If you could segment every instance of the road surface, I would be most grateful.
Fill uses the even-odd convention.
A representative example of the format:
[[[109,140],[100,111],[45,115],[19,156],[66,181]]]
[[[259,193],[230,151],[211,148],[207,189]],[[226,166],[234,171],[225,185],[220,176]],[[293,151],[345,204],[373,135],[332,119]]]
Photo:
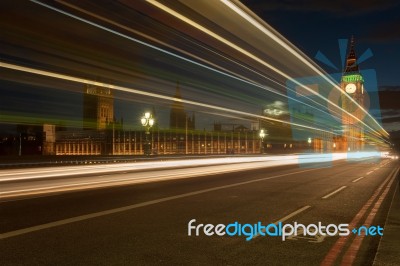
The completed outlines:
[[[1,265],[74,265],[147,265],[151,264],[190,265],[216,264],[221,265],[310,265],[350,263],[357,265],[371,265],[380,240],[378,236],[356,236],[352,234],[347,237],[317,235],[304,237],[296,236],[290,237],[284,241],[279,237],[257,235],[247,242],[245,236],[206,236],[201,230],[199,236],[188,236],[188,222],[196,218],[194,225],[203,224],[257,223],[294,222],[305,224],[350,224],[349,228],[365,225],[384,226],[393,190],[398,161],[387,159],[365,159],[356,161],[336,160],[331,167],[300,167],[296,164],[281,166],[259,167],[183,178],[162,180],[69,192],[62,192],[4,199],[1,205]],[[137,176],[138,172],[122,171],[108,175],[121,179]],[[73,178],[100,176],[98,172]],[[158,169],[159,173],[166,173],[167,169]]]

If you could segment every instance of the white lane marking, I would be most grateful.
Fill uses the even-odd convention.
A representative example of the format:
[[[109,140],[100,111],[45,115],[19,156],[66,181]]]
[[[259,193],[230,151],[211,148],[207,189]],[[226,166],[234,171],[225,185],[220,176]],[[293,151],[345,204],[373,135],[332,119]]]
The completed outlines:
[[[309,235],[305,236],[304,234],[304,230],[302,228],[298,228],[300,229],[296,231],[296,233],[286,237],[287,240],[295,240],[293,241],[301,240],[306,240],[307,242],[314,243],[322,243],[327,236],[328,238],[328,235],[323,235],[319,233],[318,233],[315,235],[311,236]],[[336,235],[338,235],[337,233]]]
[[[0,239],[4,239],[37,231],[54,227],[99,217],[112,214],[126,211],[155,204],[169,201],[177,199],[184,198],[210,192],[224,189],[253,183],[263,181],[280,177],[285,176],[317,170],[320,170],[320,168],[316,168],[314,169],[310,169],[289,173],[274,176],[258,179],[236,183],[228,185],[222,186],[191,192],[168,197],[135,204],[94,213],[78,216],[44,224],[21,229],[0,234]],[[291,216],[289,215],[283,218],[289,219]],[[298,214],[299,210],[294,213]],[[309,208],[310,206],[306,207]]]
[[[343,186],[338,189],[322,197],[322,199],[326,199],[330,197],[339,192],[347,187],[348,186]]]
[[[367,172],[366,175],[368,175],[372,173],[374,171],[369,171],[371,172]]]
[[[305,206],[297,210],[282,218],[275,222],[274,223],[276,226],[279,222],[283,222],[293,217],[306,210],[310,208],[312,206],[306,205],[308,206]],[[253,236],[253,239],[258,237],[259,236],[261,235],[259,234],[257,234]],[[265,232],[265,230],[261,231],[264,232]]]
[[[354,183],[355,183],[364,178],[363,176],[361,177],[360,177],[352,181]]]
[[[308,206],[305,206],[299,209],[284,217],[275,222],[275,224],[280,223],[278,222],[283,222],[289,219],[306,210],[312,206],[306,205]]]

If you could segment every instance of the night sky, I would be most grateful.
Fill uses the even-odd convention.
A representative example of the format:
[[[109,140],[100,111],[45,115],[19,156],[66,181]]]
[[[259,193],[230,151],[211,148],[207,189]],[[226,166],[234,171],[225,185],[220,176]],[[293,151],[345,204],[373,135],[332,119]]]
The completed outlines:
[[[371,49],[373,56],[360,64],[360,69],[375,69],[377,77],[383,126],[391,133],[392,141],[400,145],[400,41],[400,2],[395,0],[381,1],[367,0],[347,1],[291,0],[284,1],[276,0],[263,1],[257,0],[243,0],[242,3],[267,22],[317,63],[329,73],[341,72],[342,68],[339,50],[338,39],[349,39],[354,36],[356,43],[356,54],[359,58],[367,49]],[[321,52],[336,66],[337,70],[315,59],[317,52]]]
[[[400,2],[395,0],[387,1],[376,1],[372,0],[360,1],[330,1],[308,0],[298,1],[290,0],[286,1],[274,0],[265,1],[249,0],[244,0],[243,3],[277,30],[291,42],[312,58],[320,51],[325,54],[340,70],[340,57],[337,39],[346,39],[354,35],[356,42],[356,52],[359,57],[366,49],[371,48],[373,56],[360,65],[360,69],[377,69],[378,83],[381,88],[392,86],[391,89],[400,90],[400,30]],[[328,73],[336,72],[334,69],[317,61]]]

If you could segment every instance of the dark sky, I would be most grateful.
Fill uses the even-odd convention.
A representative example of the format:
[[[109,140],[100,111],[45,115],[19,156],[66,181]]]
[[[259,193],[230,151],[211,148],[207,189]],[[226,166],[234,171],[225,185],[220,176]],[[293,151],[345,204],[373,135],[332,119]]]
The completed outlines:
[[[241,2],[274,28],[316,62],[330,74],[342,71],[338,39],[350,39],[353,34],[356,44],[356,55],[359,57],[370,48],[373,56],[360,63],[360,70],[374,69],[376,72],[378,87],[380,91],[379,98],[383,125],[387,131],[391,132],[392,139],[400,145],[400,35],[400,1],[394,0],[383,1],[369,0],[346,1],[296,0],[242,0]],[[319,50],[324,55],[337,67],[337,70],[319,61],[315,57]]]
[[[356,39],[356,50],[358,57],[370,47],[374,56],[359,65],[361,69],[376,69],[378,84],[383,90],[383,86],[396,86],[400,91],[400,15],[400,1],[394,0],[385,1],[367,0],[348,1],[294,0],[244,0],[240,1],[262,18],[295,45],[313,59],[319,50],[324,54],[340,69],[340,58],[338,44],[338,39],[350,38],[353,34]],[[335,72],[334,69],[318,62],[328,73]]]

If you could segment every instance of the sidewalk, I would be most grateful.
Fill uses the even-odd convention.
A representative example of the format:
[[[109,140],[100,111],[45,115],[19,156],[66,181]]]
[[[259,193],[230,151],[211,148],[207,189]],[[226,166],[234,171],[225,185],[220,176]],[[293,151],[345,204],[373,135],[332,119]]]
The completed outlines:
[[[400,190],[399,186],[400,180],[400,173],[397,177],[396,188],[395,193],[391,204],[386,223],[384,227],[384,234],[381,239],[379,245],[375,258],[373,265],[375,266],[388,265],[400,265]]]

